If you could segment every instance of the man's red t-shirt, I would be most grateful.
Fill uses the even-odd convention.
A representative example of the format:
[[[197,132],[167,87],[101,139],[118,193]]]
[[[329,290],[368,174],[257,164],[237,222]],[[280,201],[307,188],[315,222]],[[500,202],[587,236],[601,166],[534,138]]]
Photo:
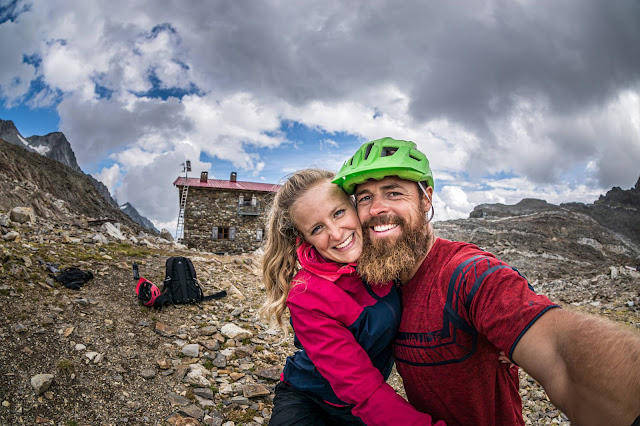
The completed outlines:
[[[522,410],[517,369],[499,361],[499,352],[504,351],[509,357],[521,337],[534,322],[549,309],[556,307],[547,297],[536,294],[525,278],[510,266],[472,244],[437,239],[425,260],[413,278],[402,289],[403,315],[394,346],[397,369],[402,376],[409,401],[417,409],[451,425],[523,425]]]

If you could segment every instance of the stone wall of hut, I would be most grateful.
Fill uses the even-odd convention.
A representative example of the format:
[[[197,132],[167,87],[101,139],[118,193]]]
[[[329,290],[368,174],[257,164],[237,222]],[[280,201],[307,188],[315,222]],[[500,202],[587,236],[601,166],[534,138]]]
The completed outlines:
[[[185,214],[183,243],[190,247],[217,253],[239,254],[253,251],[262,246],[265,238],[265,226],[266,214],[275,193],[252,191],[244,191],[194,187],[189,187]],[[177,191],[181,194],[182,188]]]

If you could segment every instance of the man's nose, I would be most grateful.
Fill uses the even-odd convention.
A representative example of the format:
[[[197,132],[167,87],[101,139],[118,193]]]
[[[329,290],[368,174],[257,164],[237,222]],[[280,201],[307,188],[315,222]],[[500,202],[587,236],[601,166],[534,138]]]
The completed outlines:
[[[388,207],[384,200],[379,200],[373,199],[370,206],[369,212],[371,216],[375,216],[386,213],[389,211]]]

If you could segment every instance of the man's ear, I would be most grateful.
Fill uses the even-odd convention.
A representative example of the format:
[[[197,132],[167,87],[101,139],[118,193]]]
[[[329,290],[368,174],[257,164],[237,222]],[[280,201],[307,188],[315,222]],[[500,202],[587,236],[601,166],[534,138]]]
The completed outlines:
[[[423,196],[425,195],[420,187],[423,184],[419,183],[418,184],[419,188],[418,189],[420,192],[422,196],[420,198],[423,204],[423,207],[427,210],[431,209],[432,204],[433,200],[433,187],[429,186],[428,185],[425,189],[427,196]]]

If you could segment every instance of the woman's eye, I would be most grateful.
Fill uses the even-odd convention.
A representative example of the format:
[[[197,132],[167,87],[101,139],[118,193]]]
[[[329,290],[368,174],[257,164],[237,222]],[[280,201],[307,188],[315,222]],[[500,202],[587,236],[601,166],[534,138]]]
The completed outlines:
[[[345,209],[340,209],[335,212],[334,217],[340,217],[345,213]]]
[[[319,225],[312,229],[311,234],[312,235],[316,235],[319,231],[320,233],[320,231],[322,227]]]

